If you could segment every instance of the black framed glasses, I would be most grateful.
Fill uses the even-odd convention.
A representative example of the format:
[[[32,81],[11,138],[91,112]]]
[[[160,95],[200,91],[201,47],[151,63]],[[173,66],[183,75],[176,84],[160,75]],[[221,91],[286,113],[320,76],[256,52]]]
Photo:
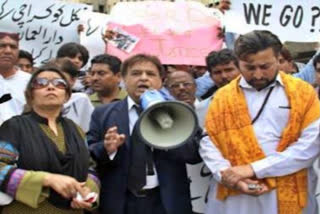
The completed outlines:
[[[55,87],[61,89],[67,89],[68,86],[66,81],[64,79],[60,78],[51,79],[43,78],[35,78],[32,83],[32,88],[35,89],[41,89],[47,87],[50,83]]]

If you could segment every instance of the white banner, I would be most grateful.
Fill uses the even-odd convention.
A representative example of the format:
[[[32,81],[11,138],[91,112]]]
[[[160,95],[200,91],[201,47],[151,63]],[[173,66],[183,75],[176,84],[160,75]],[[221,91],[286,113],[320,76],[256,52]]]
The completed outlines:
[[[84,11],[91,11],[93,7],[83,4],[68,3],[51,0],[40,1],[42,0],[1,0],[0,5],[0,31],[18,32],[20,35],[20,48],[29,51],[33,56],[37,65],[44,63],[56,56],[57,49],[63,44],[67,42],[79,42],[79,37],[77,34],[77,27],[80,23],[80,14]]]
[[[190,184],[191,200],[194,214],[203,214],[205,211],[207,192],[209,186],[211,175],[210,171],[205,165],[202,161],[201,163],[194,165],[187,164],[187,171],[189,179],[191,183]]]
[[[80,43],[87,48],[90,54],[90,58],[91,60],[94,56],[105,53],[105,44],[102,38],[108,23],[110,19],[110,16],[106,14],[100,13],[90,12],[86,12],[82,14],[81,21],[84,27],[84,31],[80,33]],[[90,59],[87,65],[88,68],[90,65]]]
[[[242,34],[255,30],[268,30],[279,36],[282,41],[313,42],[320,40],[320,0],[283,0],[279,1],[271,0],[232,0],[231,10],[227,11],[224,20],[227,31]]]

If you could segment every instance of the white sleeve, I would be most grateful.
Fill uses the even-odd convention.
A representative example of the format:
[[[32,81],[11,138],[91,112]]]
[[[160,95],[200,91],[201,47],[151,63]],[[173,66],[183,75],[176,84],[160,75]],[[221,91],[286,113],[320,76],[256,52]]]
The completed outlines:
[[[282,176],[294,173],[304,168],[310,167],[319,154],[320,148],[319,127],[320,129],[320,119],[318,119],[303,130],[299,139],[283,151],[272,154],[261,160],[251,163],[251,165],[255,173],[257,178],[274,177],[278,176]]]
[[[229,161],[223,157],[219,150],[217,148],[212,142],[209,137],[210,136],[205,136],[205,137],[201,139],[200,144],[199,153],[207,167],[209,168],[212,174],[214,179],[219,182],[221,181],[221,176],[220,171],[224,170],[230,167],[231,167],[231,165]]]

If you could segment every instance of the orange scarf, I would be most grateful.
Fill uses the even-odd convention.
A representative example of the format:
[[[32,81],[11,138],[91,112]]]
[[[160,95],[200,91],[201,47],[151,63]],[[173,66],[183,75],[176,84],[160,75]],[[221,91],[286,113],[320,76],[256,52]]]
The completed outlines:
[[[228,159],[233,166],[246,165],[266,157],[260,147],[254,132],[246,101],[243,92],[239,86],[240,76],[228,85],[222,88],[216,93],[212,102],[209,107],[208,113],[206,119],[206,127],[208,134],[215,145],[223,155],[225,159]],[[291,107],[287,126],[283,131],[282,136],[277,148],[279,152],[283,151],[291,144],[297,141],[300,136],[302,130],[320,117],[320,104],[314,89],[306,82],[280,72],[280,76],[283,82],[285,90],[287,96]],[[307,170],[303,169],[295,173],[286,176],[271,178],[267,178],[259,181],[266,184],[270,189],[277,188],[278,208],[278,214],[295,214],[302,213],[302,209],[307,205]],[[242,194],[235,190],[228,189],[221,184],[218,185],[217,199],[223,200],[232,195]]]

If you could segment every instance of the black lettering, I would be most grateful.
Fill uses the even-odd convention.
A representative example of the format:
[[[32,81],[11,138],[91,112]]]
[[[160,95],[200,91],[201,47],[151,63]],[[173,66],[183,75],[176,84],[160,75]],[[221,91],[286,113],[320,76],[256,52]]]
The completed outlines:
[[[88,27],[86,32],[86,36],[89,36],[99,29],[99,26],[96,26],[96,27],[92,29],[91,24],[91,18],[87,20],[87,25]]]
[[[245,18],[247,23],[247,24],[251,24],[252,17],[254,19],[254,23],[257,25],[259,25],[259,18],[260,14],[261,6],[262,5],[258,4],[256,9],[255,6],[253,3],[250,3],[248,7],[246,3],[243,3],[244,9]]]
[[[302,23],[303,17],[303,8],[300,6],[299,5],[295,13],[293,20],[293,26],[296,28],[300,27]]]
[[[292,14],[293,10],[292,6],[288,5],[286,5],[283,9],[280,16],[280,23],[283,27],[287,26],[291,19],[291,16],[290,15],[286,15],[286,11],[289,10]]]
[[[271,12],[268,12],[268,10],[272,8],[272,5],[265,5],[264,8],[263,12],[262,25],[269,26],[270,24],[266,19],[271,16]]]
[[[5,11],[5,9],[4,8],[6,4],[8,1],[9,0],[5,0],[7,1],[4,1],[0,8],[1,9],[0,12],[0,20],[5,18],[7,16],[14,11],[16,10],[13,9],[9,10],[6,14]]]

